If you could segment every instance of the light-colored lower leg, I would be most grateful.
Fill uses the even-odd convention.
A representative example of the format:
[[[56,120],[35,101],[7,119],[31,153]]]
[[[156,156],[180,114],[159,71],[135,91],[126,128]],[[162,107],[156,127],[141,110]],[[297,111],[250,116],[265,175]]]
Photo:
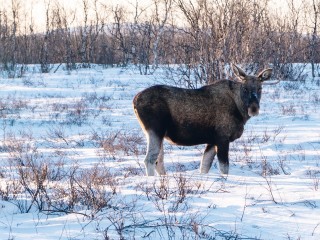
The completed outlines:
[[[229,175],[228,174],[229,168],[229,164],[227,163],[221,163],[220,161],[219,166],[219,167],[221,174]]]
[[[201,161],[200,169],[200,173],[208,173],[212,165],[212,163],[216,154],[216,147],[214,146],[209,146],[209,144],[206,148]]]
[[[155,168],[156,162],[158,158],[160,151],[162,143],[162,139],[161,139],[152,131],[148,131],[146,132],[148,144],[147,147],[147,153],[145,159],[146,172],[147,176],[154,176],[155,174]]]
[[[156,167],[156,170],[159,175],[166,175],[166,172],[164,166],[164,160],[163,162],[164,157],[163,142],[161,145],[160,152],[157,159],[155,169]]]
[[[229,170],[229,144],[231,143],[227,142],[223,142],[225,143],[220,143],[220,145],[218,145],[217,152],[219,164],[219,167],[221,174],[226,175],[228,174]]]

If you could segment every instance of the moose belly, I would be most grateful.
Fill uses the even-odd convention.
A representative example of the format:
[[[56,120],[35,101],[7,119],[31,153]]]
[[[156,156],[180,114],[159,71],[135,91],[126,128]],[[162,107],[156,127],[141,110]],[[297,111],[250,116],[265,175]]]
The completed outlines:
[[[227,141],[231,142],[237,139],[242,135],[244,127],[243,125],[233,125],[216,127],[190,126],[192,125],[168,128],[166,132],[165,137],[168,141],[174,144],[188,146],[203,144],[217,144],[218,142],[227,140]]]
[[[217,134],[214,128],[203,128],[199,127],[195,128],[191,126],[187,126],[185,127],[181,127],[171,128],[167,129],[167,131],[165,137],[168,141],[174,144],[188,146],[203,144],[208,143],[214,144],[216,142]]]

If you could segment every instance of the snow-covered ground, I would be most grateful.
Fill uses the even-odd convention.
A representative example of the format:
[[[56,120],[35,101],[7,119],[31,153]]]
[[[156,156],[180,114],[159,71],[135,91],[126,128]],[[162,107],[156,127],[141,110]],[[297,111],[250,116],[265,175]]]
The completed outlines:
[[[277,85],[264,86],[260,115],[249,120],[242,137],[230,145],[230,174],[226,179],[220,176],[216,163],[207,175],[199,175],[199,165],[204,146],[184,147],[165,145],[165,164],[168,175],[164,177],[145,177],[144,168],[145,139],[132,110],[132,100],[135,94],[152,84],[167,82],[159,70],[154,75],[142,76],[133,69],[112,68],[106,69],[96,66],[92,69],[84,69],[68,72],[61,68],[55,73],[44,74],[38,73],[37,66],[29,66],[28,72],[21,78],[11,80],[0,75],[0,165],[0,239],[223,239],[320,239],[320,79],[307,78],[306,82],[282,82]],[[310,73],[307,67],[305,73]]]

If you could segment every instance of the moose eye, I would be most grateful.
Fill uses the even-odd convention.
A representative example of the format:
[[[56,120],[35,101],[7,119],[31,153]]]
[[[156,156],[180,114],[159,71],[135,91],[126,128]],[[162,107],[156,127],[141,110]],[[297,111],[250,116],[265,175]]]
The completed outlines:
[[[243,88],[244,93],[248,93],[248,89],[247,88]]]

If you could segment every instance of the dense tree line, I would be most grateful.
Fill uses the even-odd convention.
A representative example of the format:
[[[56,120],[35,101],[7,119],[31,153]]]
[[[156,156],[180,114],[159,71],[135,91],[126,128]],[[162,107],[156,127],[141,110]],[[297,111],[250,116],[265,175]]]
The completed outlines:
[[[50,72],[54,64],[64,64],[68,71],[80,67],[89,67],[93,64],[102,64],[108,66],[131,64],[137,66],[142,74],[149,74],[160,65],[175,64],[180,71],[181,79],[190,86],[206,83],[212,79],[222,79],[228,74],[225,67],[231,62],[243,64],[252,71],[271,65],[275,70],[277,77],[290,78],[298,75],[291,63],[311,63],[313,77],[319,76],[320,50],[319,27],[320,0],[284,0],[282,7],[286,10],[281,11],[273,6],[271,0],[152,0],[152,4],[144,6],[138,1],[129,5],[111,5],[105,0],[83,0],[71,10],[54,1],[47,1],[45,5],[45,17],[40,30],[35,23],[35,17],[27,13],[22,0],[11,0],[10,4],[0,7],[0,68],[7,73],[9,77],[18,77],[22,75],[27,64],[40,64],[42,72]],[[77,16],[76,12],[81,12],[81,21]]]

